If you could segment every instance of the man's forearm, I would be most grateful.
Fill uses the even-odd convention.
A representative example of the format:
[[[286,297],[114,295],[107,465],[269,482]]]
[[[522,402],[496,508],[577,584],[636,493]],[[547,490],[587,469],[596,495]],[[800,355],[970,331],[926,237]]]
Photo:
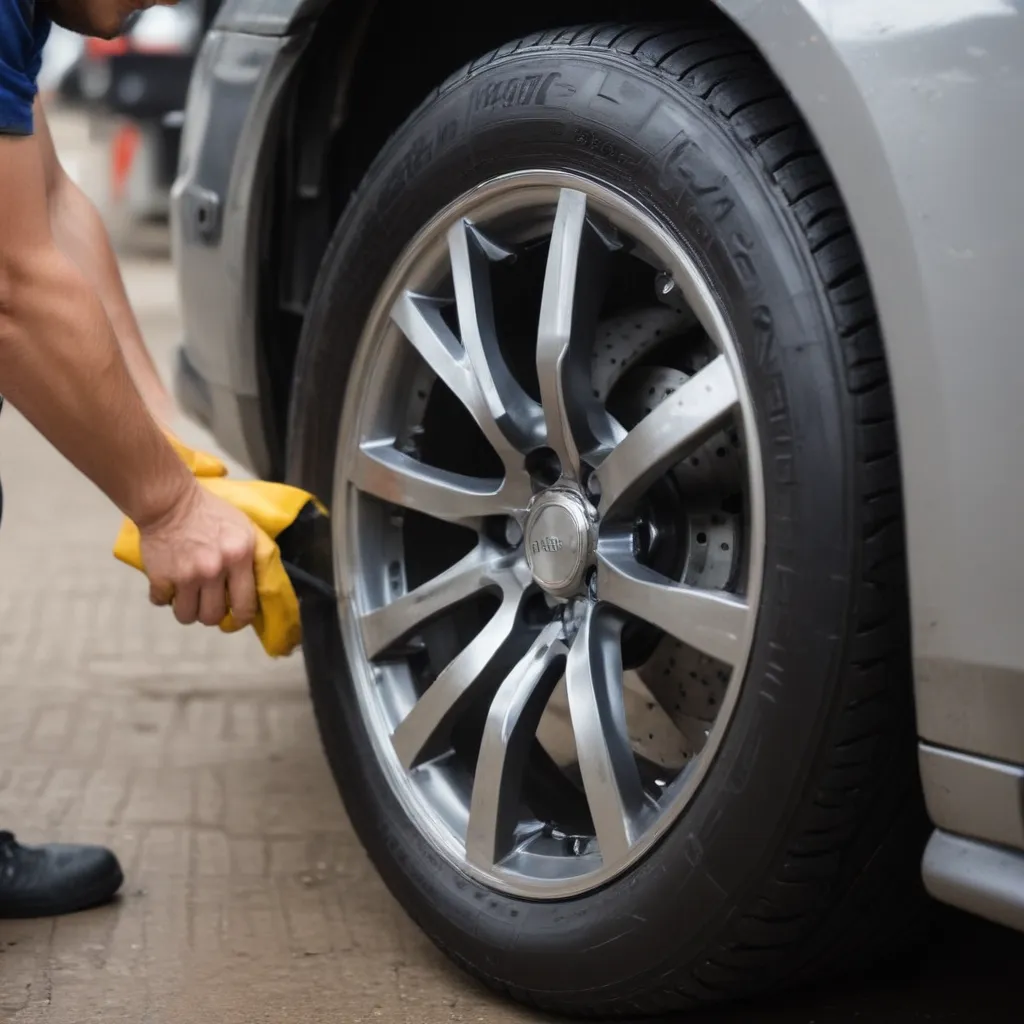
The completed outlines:
[[[127,297],[117,260],[112,248],[106,228],[95,206],[63,170],[49,128],[47,115],[38,97],[33,107],[38,146],[42,162],[51,233],[58,248],[76,265],[95,291],[103,305],[128,367],[139,391],[155,417],[167,426],[173,413],[174,405],[161,380],[142,338],[138,323]]]
[[[138,394],[100,299],[78,268],[51,243],[27,247],[0,268],[0,391],[63,454],[105,492],[120,509],[140,525],[156,520],[181,502],[194,486],[193,478],[168,443]]]
[[[135,384],[153,415],[165,425],[169,424],[174,407],[142,338],[138,323],[127,296],[116,257],[112,249],[106,227],[92,202],[69,178],[64,177],[51,196],[50,207],[51,228],[56,245],[78,268],[95,290],[104,308]]]

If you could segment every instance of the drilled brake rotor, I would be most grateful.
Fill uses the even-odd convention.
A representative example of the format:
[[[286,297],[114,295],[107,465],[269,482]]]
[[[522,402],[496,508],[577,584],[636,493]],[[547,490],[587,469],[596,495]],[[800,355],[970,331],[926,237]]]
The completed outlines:
[[[728,668],[666,635],[643,665],[625,674],[625,705],[630,737],[636,752],[654,765],[677,770],[700,751],[723,698],[729,675]],[[690,314],[663,307],[652,307],[605,320],[599,327],[591,370],[595,397],[609,405],[626,430],[635,425],[687,381],[689,374],[677,368],[649,364],[658,345],[679,335],[693,323]],[[693,498],[685,510],[686,558],[681,580],[689,585],[724,590],[735,569],[740,537],[740,514],[722,508],[722,499],[736,490],[744,472],[737,434],[721,430],[671,472]],[[537,736],[553,758],[571,773],[576,757],[563,681],[551,697]]]

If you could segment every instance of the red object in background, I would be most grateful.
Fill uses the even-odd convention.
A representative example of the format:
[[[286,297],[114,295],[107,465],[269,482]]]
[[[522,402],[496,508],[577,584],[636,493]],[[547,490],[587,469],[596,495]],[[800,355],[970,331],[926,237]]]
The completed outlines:
[[[122,35],[109,40],[92,37],[86,37],[84,49],[86,57],[93,59],[101,59],[113,56],[123,55],[129,51],[128,39]]]
[[[111,150],[111,190],[113,199],[118,202],[123,198],[128,178],[140,142],[140,131],[134,124],[126,123],[118,127],[113,140]]]
[[[92,37],[86,37],[84,48],[86,58],[92,60],[102,60],[131,53],[160,54],[177,55],[183,53],[181,45],[177,42],[162,43],[133,40],[130,35],[122,35],[109,40]]]

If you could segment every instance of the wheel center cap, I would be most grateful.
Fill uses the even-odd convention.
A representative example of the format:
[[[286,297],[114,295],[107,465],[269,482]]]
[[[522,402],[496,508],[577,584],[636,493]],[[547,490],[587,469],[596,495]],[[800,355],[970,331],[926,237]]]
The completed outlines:
[[[568,596],[580,588],[592,554],[594,525],[582,500],[571,491],[551,490],[540,494],[531,505],[524,529],[526,556],[535,581],[545,590],[556,596]]]

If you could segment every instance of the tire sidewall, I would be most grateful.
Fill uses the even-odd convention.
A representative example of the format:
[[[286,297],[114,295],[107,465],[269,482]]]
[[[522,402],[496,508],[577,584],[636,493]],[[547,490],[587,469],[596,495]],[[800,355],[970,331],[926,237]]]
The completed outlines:
[[[323,264],[303,331],[293,397],[288,474],[293,481],[322,495],[331,494],[343,394],[362,326],[387,273],[420,228],[461,193],[496,175],[529,168],[576,172],[634,197],[679,238],[704,269],[733,328],[755,411],[765,482],[766,556],[756,638],[732,721],[714,763],[682,818],[631,873],[593,893],[560,903],[529,902],[491,891],[458,870],[424,840],[397,803],[365,732],[332,606],[304,605],[305,656],[323,741],[355,828],[388,885],[406,909],[447,951],[482,973],[525,989],[555,992],[600,989],[610,1000],[658,971],[699,958],[724,921],[738,912],[784,851],[784,838],[815,774],[841,671],[852,565],[847,398],[836,365],[835,328],[807,247],[798,237],[784,200],[752,157],[708,115],[708,109],[658,72],[612,54],[553,50],[499,59],[453,85],[419,111],[392,139],[348,207]]]

